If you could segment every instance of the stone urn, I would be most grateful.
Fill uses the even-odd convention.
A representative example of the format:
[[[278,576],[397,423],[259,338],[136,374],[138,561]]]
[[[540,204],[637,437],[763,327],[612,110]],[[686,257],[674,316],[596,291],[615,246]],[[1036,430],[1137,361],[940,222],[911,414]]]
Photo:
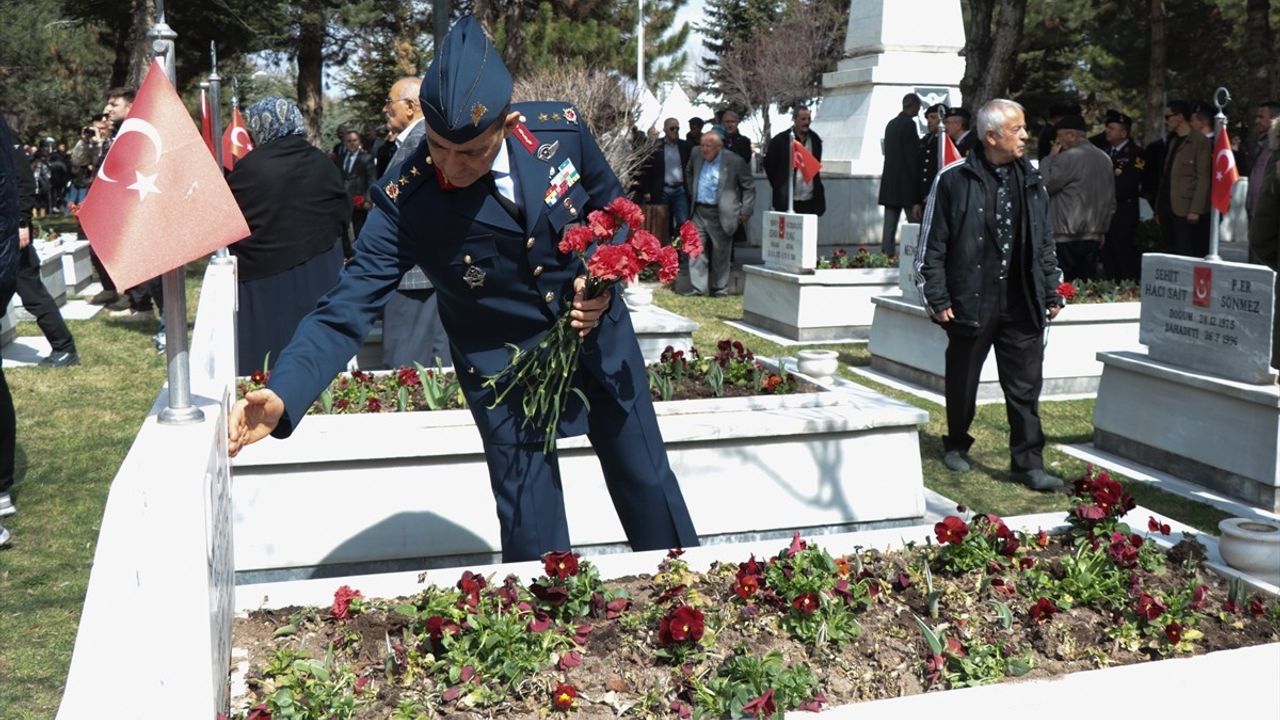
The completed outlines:
[[[634,285],[626,287],[623,291],[623,298],[629,310],[635,310],[652,304],[653,300],[653,289]]]
[[[1268,519],[1230,518],[1220,522],[1219,551],[1226,565],[1274,585],[1280,586],[1280,522]]]
[[[798,371],[802,374],[818,379],[825,379],[835,375],[838,370],[839,365],[837,352],[833,350],[819,349],[799,350],[797,354]]]

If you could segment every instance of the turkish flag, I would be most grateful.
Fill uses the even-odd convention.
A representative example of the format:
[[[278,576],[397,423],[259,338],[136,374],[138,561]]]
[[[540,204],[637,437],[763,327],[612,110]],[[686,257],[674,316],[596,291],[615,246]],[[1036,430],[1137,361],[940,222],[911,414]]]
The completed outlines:
[[[1224,124],[1216,138],[1213,156],[1213,174],[1211,186],[1211,203],[1222,215],[1226,215],[1230,207],[1232,187],[1239,178],[1239,174],[1230,145],[1227,128]]]
[[[802,177],[806,183],[812,183],[814,178],[818,175],[822,168],[821,164],[804,145],[793,139],[792,143],[793,155],[793,167],[800,170]]]
[[[214,154],[214,147],[211,112],[210,104],[203,88],[200,94],[200,127],[201,135],[211,154]]]
[[[964,159],[947,133],[943,131],[939,133],[940,152],[941,162],[939,166],[940,170],[945,168],[953,164],[960,162]]]
[[[194,150],[203,144],[200,134],[158,60],[152,66],[138,92],[129,116],[123,121],[77,216],[92,245],[117,287],[130,288],[248,236],[250,230],[213,157]]]
[[[237,106],[233,111],[230,123],[223,135],[222,141],[223,151],[222,155],[224,167],[228,170],[233,169],[235,162],[245,156],[255,147],[245,127],[243,118]]]

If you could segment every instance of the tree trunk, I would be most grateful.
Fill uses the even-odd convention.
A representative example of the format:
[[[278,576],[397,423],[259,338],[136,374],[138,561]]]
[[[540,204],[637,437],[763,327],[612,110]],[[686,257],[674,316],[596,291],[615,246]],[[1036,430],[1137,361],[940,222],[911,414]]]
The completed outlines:
[[[1163,113],[1165,106],[1165,96],[1168,46],[1166,32],[1166,20],[1163,0],[1150,0],[1150,30],[1151,36],[1146,109],[1144,142],[1148,144],[1154,142],[1162,137],[1164,128]]]
[[[969,8],[969,16],[966,25],[966,41],[963,51],[965,58],[965,71],[959,86],[964,105],[974,110],[973,98],[978,95],[983,76],[987,70],[992,47],[992,16],[995,4],[995,0],[970,0],[968,4]]]
[[[317,16],[308,16],[303,19],[300,28],[296,59],[298,68],[296,84],[298,105],[306,123],[308,139],[318,147],[321,143],[321,123],[323,108],[322,76],[323,68],[323,49],[325,34],[324,18]]]
[[[1007,95],[1010,82],[1014,72],[1018,49],[1021,44],[1027,7],[1027,0],[1002,0],[985,72],[975,97],[965,96],[965,103],[974,111],[990,100]]]
[[[1257,145],[1258,133],[1256,123],[1252,122],[1256,108],[1271,97],[1270,59],[1273,52],[1273,36],[1269,21],[1270,0],[1248,0],[1246,10],[1245,45],[1244,50],[1247,67],[1252,69],[1247,90],[1248,106],[1242,111],[1247,113],[1248,129],[1247,142],[1244,146],[1251,157]]]
[[[129,58],[126,85],[135,88],[139,87],[149,68],[153,55],[150,39],[146,35],[156,19],[155,0],[133,0],[133,22],[130,30],[129,49]]]

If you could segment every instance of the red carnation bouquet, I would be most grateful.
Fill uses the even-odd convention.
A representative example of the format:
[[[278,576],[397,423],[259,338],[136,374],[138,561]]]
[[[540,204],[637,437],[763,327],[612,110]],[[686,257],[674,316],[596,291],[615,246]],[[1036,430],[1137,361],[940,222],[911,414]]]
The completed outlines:
[[[672,245],[666,247],[652,234],[644,229],[644,213],[636,204],[619,196],[601,210],[590,212],[585,225],[574,226],[565,232],[559,244],[560,253],[577,255],[588,268],[583,297],[590,299],[601,296],[620,281],[632,281],[644,271],[653,267],[662,283],[672,282],[678,274],[680,252],[694,259],[703,252],[700,238],[692,223],[687,221],[680,227],[678,236]],[[541,342],[526,351],[512,345],[513,356],[502,371],[485,379],[484,386],[496,390],[492,407],[496,407],[516,388],[523,389],[522,404],[524,423],[542,427],[546,434],[544,449],[549,452],[554,446],[557,426],[566,399],[573,392],[587,404],[586,396],[571,383],[577,368],[582,339],[570,323],[571,307],[567,307]],[[613,241],[625,229],[627,237],[623,243]]]

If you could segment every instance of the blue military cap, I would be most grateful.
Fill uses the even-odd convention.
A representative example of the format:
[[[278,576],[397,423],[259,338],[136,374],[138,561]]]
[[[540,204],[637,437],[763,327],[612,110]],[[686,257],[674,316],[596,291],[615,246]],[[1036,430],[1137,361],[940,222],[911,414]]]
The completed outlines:
[[[436,133],[451,142],[461,144],[472,140],[490,128],[493,123],[501,118],[510,101],[513,81],[499,54],[473,16],[468,15],[459,20],[445,37],[424,76],[420,90],[420,103],[427,125]]]

